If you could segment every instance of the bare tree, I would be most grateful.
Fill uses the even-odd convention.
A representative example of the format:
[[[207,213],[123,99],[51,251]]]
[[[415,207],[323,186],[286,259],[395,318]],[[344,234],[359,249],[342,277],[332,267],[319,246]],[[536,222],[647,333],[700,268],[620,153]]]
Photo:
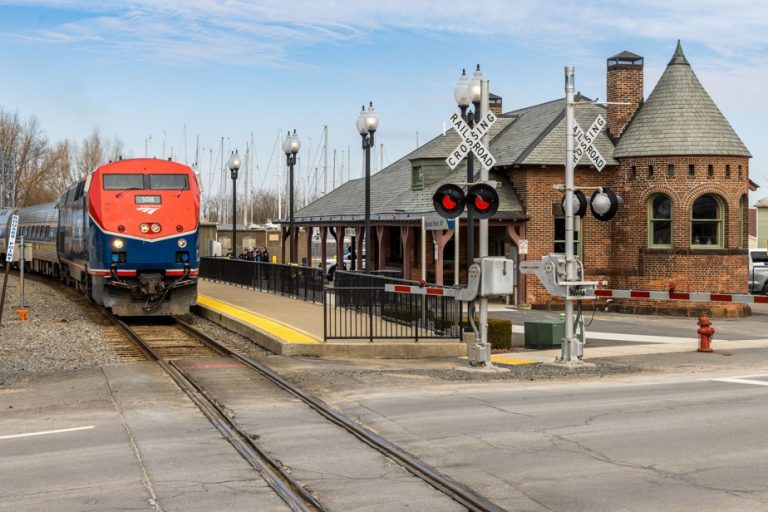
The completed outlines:
[[[7,155],[11,155],[15,164],[14,175],[16,185],[15,189],[14,204],[20,206],[40,203],[52,200],[59,190],[49,188],[53,173],[60,169],[60,162],[58,157],[52,157],[47,138],[42,131],[36,118],[32,117],[24,124],[20,119],[18,113],[12,114],[0,109],[0,147]]]
[[[84,140],[79,148],[75,148],[76,158],[76,168],[80,178],[84,176],[103,164],[121,158],[124,145],[122,141],[116,137],[111,141],[104,141],[97,128],[93,130],[90,136]]]
[[[277,210],[278,201],[277,192],[262,189],[255,193],[252,201],[253,213],[253,222],[257,224],[262,224],[278,218],[279,214]]]
[[[215,222],[219,223],[218,212],[218,199],[214,197],[204,196],[201,202],[201,214],[202,218],[208,221]]]
[[[20,200],[22,204],[26,205],[43,203],[57,200],[63,191],[72,184],[72,167],[70,163],[69,146],[66,141],[57,144],[55,147],[46,149],[38,167],[30,176],[29,182],[24,190],[24,194]]]

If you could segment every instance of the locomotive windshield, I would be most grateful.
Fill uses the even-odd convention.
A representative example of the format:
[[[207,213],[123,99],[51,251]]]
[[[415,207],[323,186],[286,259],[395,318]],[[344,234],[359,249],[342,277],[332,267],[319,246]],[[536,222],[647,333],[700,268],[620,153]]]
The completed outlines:
[[[148,189],[151,190],[189,190],[189,183],[188,176],[183,174],[151,174],[147,175],[139,174],[104,174],[103,177],[104,190],[121,190],[119,191]]]
[[[156,190],[188,190],[189,188],[188,176],[183,174],[149,174],[149,189]]]
[[[104,190],[120,190],[143,189],[145,185],[143,184],[144,178],[142,174],[103,174],[103,180]]]

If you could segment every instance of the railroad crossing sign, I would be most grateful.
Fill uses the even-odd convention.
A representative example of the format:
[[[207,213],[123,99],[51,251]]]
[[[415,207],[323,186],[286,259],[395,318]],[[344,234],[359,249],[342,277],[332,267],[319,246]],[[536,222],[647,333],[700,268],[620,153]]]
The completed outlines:
[[[455,169],[464,157],[471,151],[476,155],[485,168],[490,170],[495,164],[496,160],[480,139],[487,133],[491,126],[498,118],[489,110],[484,117],[476,124],[474,129],[471,129],[463,120],[459,114],[455,113],[450,117],[450,121],[454,129],[463,139],[461,143],[454,149],[446,160],[451,169]]]
[[[7,242],[6,262],[13,262],[13,257],[15,245],[15,241],[17,233],[19,216],[17,215],[13,215],[11,221],[11,225]]]
[[[606,163],[604,158],[593,144],[597,136],[606,124],[606,120],[599,114],[587,132],[583,131],[577,121],[574,118],[574,137],[575,141],[573,157],[573,164],[576,165],[585,153],[599,172],[605,167]]]

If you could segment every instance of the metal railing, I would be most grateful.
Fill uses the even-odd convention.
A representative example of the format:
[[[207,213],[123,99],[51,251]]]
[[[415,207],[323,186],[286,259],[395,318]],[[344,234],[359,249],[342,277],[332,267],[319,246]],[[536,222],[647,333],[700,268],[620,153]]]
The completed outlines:
[[[316,302],[323,301],[324,274],[322,269],[310,267],[225,258],[202,257],[200,261],[200,268],[199,277],[224,282],[236,284],[264,291]]]
[[[421,339],[462,339],[461,318],[461,303],[452,297],[399,294],[384,291],[383,283],[381,287],[327,288],[324,293],[323,309],[324,321],[324,339],[368,339],[371,343],[375,339],[413,339],[417,342]]]

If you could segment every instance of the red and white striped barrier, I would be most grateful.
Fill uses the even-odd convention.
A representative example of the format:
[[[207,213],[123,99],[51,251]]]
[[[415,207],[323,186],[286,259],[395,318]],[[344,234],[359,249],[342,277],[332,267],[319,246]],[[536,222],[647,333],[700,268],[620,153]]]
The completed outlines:
[[[401,285],[385,284],[385,291],[398,293],[435,296],[456,296],[457,289],[432,287],[425,287],[406,285]]]
[[[768,296],[760,295],[756,295],[716,293],[709,293],[657,291],[633,290],[618,290],[596,289],[595,296],[599,298],[638,299],[686,300],[691,301],[719,302],[742,303],[768,303]]]

